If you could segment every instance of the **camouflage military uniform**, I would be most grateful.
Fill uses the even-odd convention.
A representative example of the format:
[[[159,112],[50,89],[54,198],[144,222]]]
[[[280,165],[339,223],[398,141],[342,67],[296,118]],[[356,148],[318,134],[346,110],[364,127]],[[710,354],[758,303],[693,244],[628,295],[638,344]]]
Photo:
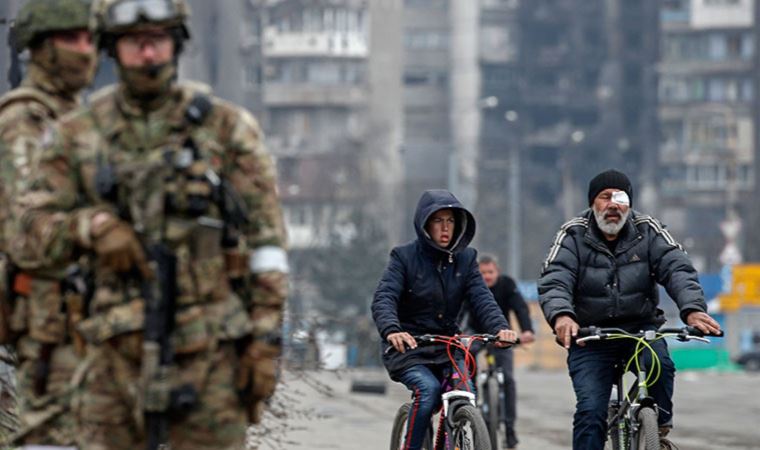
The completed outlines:
[[[246,424],[259,419],[263,400],[273,393],[283,306],[286,293],[285,238],[272,161],[263,146],[261,130],[247,111],[211,96],[198,86],[173,84],[150,102],[132,95],[133,87],[123,83],[92,95],[90,106],[67,117],[56,127],[51,145],[44,151],[34,183],[14,203],[13,216],[20,238],[13,242],[12,255],[25,265],[60,269],[79,254],[94,251],[94,218],[105,212],[131,225],[144,245],[161,242],[171,247],[177,258],[177,305],[171,341],[175,355],[168,382],[172,388],[190,384],[199,395],[195,407],[171,414],[170,441],[172,448],[189,449],[243,448]],[[151,401],[143,373],[145,309],[138,280],[103,265],[99,256],[95,262],[95,291],[88,308],[89,316],[76,327],[89,344],[82,390],[75,403],[81,449],[133,449],[144,445],[144,406]],[[240,198],[247,221],[237,226],[234,246],[222,235],[229,219],[211,193],[221,180]],[[112,173],[113,189],[104,189],[103,173]]]
[[[0,185],[0,251],[4,254],[7,248],[4,230],[9,209],[8,200],[19,190],[23,190],[40,155],[40,144],[46,132],[55,120],[79,105],[79,92],[91,80],[95,66],[95,50],[84,54],[55,47],[47,35],[52,32],[87,29],[89,20],[89,3],[82,0],[30,0],[20,11],[13,28],[17,49],[31,48],[31,58],[27,74],[20,86],[0,98],[0,134],[2,178]],[[70,345],[65,315],[61,314],[61,297],[56,273],[20,273],[12,286],[5,286],[8,259],[2,258],[2,319],[1,342],[16,344],[20,363],[18,377],[21,417],[20,430],[16,409],[13,367],[4,367],[0,428],[23,436],[22,442],[56,445],[68,445],[74,442],[74,421],[63,413],[68,400],[69,383],[79,359]],[[33,389],[35,369],[42,363],[48,364],[49,378],[38,381],[37,389]],[[6,347],[1,350],[8,357],[12,352]],[[14,291],[15,300],[11,300],[9,291]]]

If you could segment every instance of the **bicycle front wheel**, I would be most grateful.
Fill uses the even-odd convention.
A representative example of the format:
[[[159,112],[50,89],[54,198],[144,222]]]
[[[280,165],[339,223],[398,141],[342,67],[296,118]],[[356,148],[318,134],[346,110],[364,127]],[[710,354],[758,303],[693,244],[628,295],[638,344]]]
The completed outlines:
[[[658,426],[657,421],[657,414],[653,408],[645,407],[638,411],[639,430],[638,431],[638,450],[660,450],[660,443]]]
[[[490,450],[492,449],[487,427],[483,418],[479,410],[471,405],[463,405],[456,409],[453,416],[453,428],[450,434],[452,440],[454,444],[453,448],[461,450]]]
[[[391,439],[390,450],[400,450],[404,448],[405,440],[407,439],[408,429],[407,425],[409,413],[412,407],[411,403],[406,403],[401,406],[397,412],[393,424]],[[422,449],[425,450],[432,450],[432,431],[429,427]]]

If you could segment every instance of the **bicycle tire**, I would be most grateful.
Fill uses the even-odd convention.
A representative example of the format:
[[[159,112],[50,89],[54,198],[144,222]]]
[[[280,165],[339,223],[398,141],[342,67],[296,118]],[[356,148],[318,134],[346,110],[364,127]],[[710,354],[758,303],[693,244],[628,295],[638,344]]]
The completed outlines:
[[[498,380],[494,377],[489,377],[484,387],[485,388],[484,397],[487,402],[487,414],[485,415],[492,449],[499,449],[500,411],[499,386]]]
[[[462,450],[492,450],[488,429],[479,409],[471,405],[463,405],[455,409],[452,417],[453,425],[450,435],[453,440],[455,448]]]
[[[398,410],[394,419],[391,436],[390,450],[402,450],[404,445],[404,439],[406,438],[408,417],[412,404],[410,403],[404,403]],[[425,450],[432,450],[432,431],[429,426],[422,449]]]
[[[639,428],[637,433],[638,447],[639,450],[659,450],[660,446],[659,431],[657,421],[657,414],[653,408],[645,407],[638,411]]]
[[[619,436],[619,432],[616,428],[615,430],[610,430],[607,441],[606,440],[604,450],[620,450]]]
[[[604,450],[620,450],[620,430],[618,427],[618,422],[612,424],[608,432],[608,438],[605,444]],[[617,413],[618,407],[610,405],[608,409],[608,422]]]

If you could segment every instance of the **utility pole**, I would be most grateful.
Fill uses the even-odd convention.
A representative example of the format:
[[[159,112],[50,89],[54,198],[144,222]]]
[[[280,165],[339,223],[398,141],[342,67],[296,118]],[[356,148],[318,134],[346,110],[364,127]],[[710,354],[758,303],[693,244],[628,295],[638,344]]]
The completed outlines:
[[[521,275],[521,207],[521,181],[520,158],[522,143],[522,136],[518,113],[512,109],[505,113],[505,119],[509,127],[511,144],[509,149],[508,176],[508,193],[509,199],[508,216],[508,248],[507,271],[512,278],[519,279]]]
[[[480,74],[478,60],[478,28],[480,19],[478,1],[449,1],[449,15],[451,32],[450,39],[450,122],[453,146],[449,163],[449,187],[464,205],[473,209],[477,201],[477,172],[478,142],[480,127],[480,113],[478,109],[478,100],[480,93]]]

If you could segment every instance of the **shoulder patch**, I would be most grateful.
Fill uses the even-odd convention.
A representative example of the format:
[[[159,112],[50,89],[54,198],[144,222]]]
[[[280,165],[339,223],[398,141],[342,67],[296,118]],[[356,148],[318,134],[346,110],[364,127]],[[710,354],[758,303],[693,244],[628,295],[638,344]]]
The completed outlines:
[[[544,270],[553,262],[560,250],[562,243],[567,236],[569,231],[573,228],[576,227],[588,228],[589,222],[587,218],[581,217],[577,217],[562,225],[555,237],[546,259],[543,265]]]
[[[213,104],[211,98],[207,95],[203,93],[197,92],[193,96],[186,108],[184,116],[187,123],[194,126],[197,126],[202,124],[213,108]]]
[[[657,234],[663,237],[663,238],[669,246],[677,248],[683,251],[683,247],[678,243],[661,223],[656,219],[651,216],[645,215],[641,215],[634,218],[634,223],[637,228],[641,225],[648,226]]]

